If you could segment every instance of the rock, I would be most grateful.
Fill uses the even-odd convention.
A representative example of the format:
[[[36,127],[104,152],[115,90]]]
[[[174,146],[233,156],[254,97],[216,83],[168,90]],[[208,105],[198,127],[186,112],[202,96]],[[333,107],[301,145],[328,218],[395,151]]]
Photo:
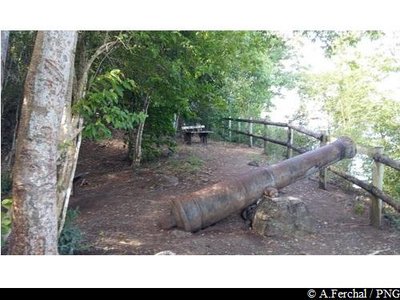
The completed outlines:
[[[257,207],[253,220],[252,225],[254,231],[261,235],[268,236],[291,236],[303,233],[312,232],[312,219],[306,206],[302,200],[298,198],[288,196],[290,197],[268,198],[264,198]]]
[[[167,187],[170,186],[177,186],[179,183],[179,179],[177,177],[170,175],[166,175],[162,174],[161,176],[160,174],[160,179],[159,184],[160,184]]]
[[[175,255],[177,254],[171,251],[167,250],[166,251],[162,251],[155,254],[155,255],[159,256],[157,255]]]
[[[247,164],[250,166],[259,167],[259,163],[257,161],[253,160],[254,161],[251,161]]]
[[[163,148],[161,151],[161,157],[167,158],[172,156],[174,155],[174,151],[170,148],[169,147],[167,148]]]
[[[187,232],[179,230],[175,230],[171,231],[171,234],[176,237],[179,238],[185,238],[193,236],[191,232]]]
[[[267,197],[274,198],[279,196],[279,192],[276,188],[272,187],[267,187],[263,192],[263,196]]]

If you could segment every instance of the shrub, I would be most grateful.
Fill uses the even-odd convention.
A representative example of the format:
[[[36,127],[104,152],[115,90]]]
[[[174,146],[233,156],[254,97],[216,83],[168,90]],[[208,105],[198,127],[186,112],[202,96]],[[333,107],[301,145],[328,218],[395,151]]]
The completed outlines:
[[[78,227],[76,226],[75,221],[79,214],[78,209],[74,210],[69,209],[67,213],[64,227],[60,235],[58,242],[58,248],[59,254],[64,255],[73,255],[76,250],[81,250],[84,246],[82,242],[83,241],[83,237],[82,233]]]
[[[10,234],[12,222],[11,210],[12,204],[12,199],[5,199],[1,201],[1,247],[3,247],[7,239],[9,234]]]

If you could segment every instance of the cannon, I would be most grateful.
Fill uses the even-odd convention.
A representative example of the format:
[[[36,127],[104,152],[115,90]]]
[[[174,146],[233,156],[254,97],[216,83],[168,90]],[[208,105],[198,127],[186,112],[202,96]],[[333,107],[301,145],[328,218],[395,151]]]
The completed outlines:
[[[272,187],[278,189],[285,187],[326,167],[345,158],[352,158],[356,153],[356,146],[351,139],[345,137],[341,137],[334,142],[322,147],[280,162],[276,164],[266,167],[262,167],[247,172],[229,180],[218,183],[187,195],[182,196],[171,201],[171,211],[168,220],[164,220],[164,227],[168,228],[177,227],[189,232],[194,232],[216,223],[233,213],[242,210],[253,203],[262,196],[264,189]]]

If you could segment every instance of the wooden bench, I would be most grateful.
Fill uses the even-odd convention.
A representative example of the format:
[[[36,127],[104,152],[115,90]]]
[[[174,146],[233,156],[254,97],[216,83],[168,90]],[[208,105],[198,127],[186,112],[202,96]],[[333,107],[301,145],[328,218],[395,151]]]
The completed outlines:
[[[208,136],[208,134],[212,133],[212,131],[208,131],[204,130],[205,126],[203,125],[195,125],[193,126],[182,126],[182,131],[184,134],[184,141],[189,145],[191,145],[192,141],[192,136],[196,134],[198,134],[200,138],[200,140],[203,144],[207,144]]]

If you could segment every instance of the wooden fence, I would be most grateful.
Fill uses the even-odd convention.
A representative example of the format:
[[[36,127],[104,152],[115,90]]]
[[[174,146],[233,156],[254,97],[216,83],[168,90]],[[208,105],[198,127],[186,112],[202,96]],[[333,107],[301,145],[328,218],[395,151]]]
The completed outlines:
[[[297,126],[291,123],[272,122],[267,120],[255,119],[229,118],[225,118],[226,124],[223,128],[229,132],[229,140],[232,141],[232,133],[247,136],[249,137],[249,147],[253,146],[254,139],[259,139],[264,141],[264,152],[267,153],[267,142],[268,142],[286,147],[286,158],[291,158],[294,151],[300,154],[310,150],[304,148],[298,147],[294,145],[294,131],[313,138],[319,141],[320,147],[325,145],[331,140],[326,132],[314,132],[300,126]],[[319,175],[319,188],[326,189],[327,176],[326,175],[327,170],[344,179],[360,187],[369,192],[372,196],[370,219],[373,226],[380,227],[382,223],[382,200],[400,212],[400,201],[397,201],[382,191],[384,172],[384,165],[388,166],[400,172],[400,161],[391,158],[385,155],[382,147],[369,148],[357,145],[357,152],[369,156],[374,162],[372,176],[372,183],[365,182],[349,174],[332,167],[321,169]],[[283,141],[268,137],[267,132],[267,126],[272,126],[284,128],[287,132],[287,139]],[[257,124],[264,125],[264,135],[258,135],[253,133],[253,124]],[[241,130],[241,123],[248,123],[247,131]],[[238,122],[237,130],[232,128],[232,122]]]

